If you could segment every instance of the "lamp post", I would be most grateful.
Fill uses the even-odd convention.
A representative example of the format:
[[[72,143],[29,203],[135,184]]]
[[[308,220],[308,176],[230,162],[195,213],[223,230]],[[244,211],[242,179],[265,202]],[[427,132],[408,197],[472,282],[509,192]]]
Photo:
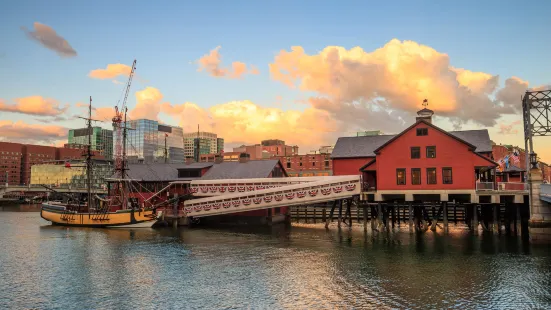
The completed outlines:
[[[531,152],[530,155],[530,162],[532,166],[531,168],[533,169],[537,169],[538,167],[538,165],[537,154],[533,152]]]

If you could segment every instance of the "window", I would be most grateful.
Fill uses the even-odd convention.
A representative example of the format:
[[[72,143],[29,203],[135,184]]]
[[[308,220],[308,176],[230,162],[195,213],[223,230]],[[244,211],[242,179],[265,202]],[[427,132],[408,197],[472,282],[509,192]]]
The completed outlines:
[[[299,166],[302,166],[302,162],[299,162]]]
[[[397,185],[406,185],[406,169],[400,168],[396,170],[397,180]]]
[[[325,167],[329,167],[330,164],[328,159],[327,161],[326,159],[325,163]]]
[[[312,166],[315,166],[315,162],[312,162]]]
[[[411,147],[411,159],[419,159],[420,157],[420,147]]]
[[[416,130],[417,136],[427,136],[428,134],[428,128],[417,128]]]
[[[427,146],[426,149],[426,158],[435,158],[436,156],[436,147],[434,146]]]
[[[412,184],[415,185],[420,185],[421,183],[421,169],[419,168],[412,168],[411,171]]]
[[[453,184],[452,173],[452,168],[446,167],[447,168],[442,168],[442,176],[443,184]]]
[[[287,162],[287,168],[291,168],[291,162]]]
[[[436,169],[437,168],[427,168],[427,184],[437,184]]]

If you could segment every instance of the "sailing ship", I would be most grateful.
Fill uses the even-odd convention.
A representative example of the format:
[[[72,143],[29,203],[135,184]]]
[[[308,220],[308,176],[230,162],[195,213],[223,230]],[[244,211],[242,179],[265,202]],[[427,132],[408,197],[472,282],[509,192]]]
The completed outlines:
[[[85,202],[68,194],[57,192],[66,197],[67,203],[53,202],[43,203],[41,209],[41,217],[54,225],[88,227],[107,227],[111,228],[130,227],[152,227],[163,212],[158,210],[161,204],[149,206],[139,205],[130,198],[129,192],[133,187],[131,181],[127,176],[126,143],[127,128],[126,123],[126,102],[135,68],[136,60],[134,60],[125,91],[125,95],[120,109],[116,105],[113,120],[114,131],[118,138],[115,147],[115,169],[117,177],[114,188],[110,190],[108,198],[104,199],[92,193],[92,176],[93,170],[91,146],[92,124],[92,98],[90,97],[88,118],[80,117],[86,120],[88,129],[88,142],[86,155],[86,184],[87,196]],[[43,185],[50,190],[56,192],[53,188]]]

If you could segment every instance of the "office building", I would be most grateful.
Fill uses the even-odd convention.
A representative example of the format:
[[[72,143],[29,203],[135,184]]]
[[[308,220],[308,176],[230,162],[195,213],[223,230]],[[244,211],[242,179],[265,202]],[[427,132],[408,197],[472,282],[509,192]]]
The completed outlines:
[[[184,147],[185,153],[185,157],[189,157],[198,158],[202,155],[207,154],[219,154],[224,148],[224,139],[217,137],[217,134],[208,132],[191,132],[183,134]]]
[[[113,131],[111,130],[104,129],[100,127],[93,127],[91,135],[91,148],[93,151],[97,151],[101,152],[106,159],[112,159],[113,153]],[[88,128],[82,128],[78,129],[73,129],[69,130],[68,137],[68,142],[67,147],[72,148],[84,148],[88,145],[89,141],[89,137]]]
[[[179,127],[175,127],[161,124],[154,120],[140,119],[127,122],[126,127],[131,128],[127,132],[126,154],[129,162],[142,162],[146,163],[157,162],[165,162],[165,151],[168,162],[185,162],[183,138],[183,129]],[[115,134],[114,138],[115,146],[119,137]]]

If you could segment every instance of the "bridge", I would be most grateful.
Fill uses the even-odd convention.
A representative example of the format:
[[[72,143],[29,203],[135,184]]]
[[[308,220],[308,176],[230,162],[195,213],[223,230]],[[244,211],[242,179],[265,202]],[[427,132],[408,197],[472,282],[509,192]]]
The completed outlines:
[[[6,186],[0,186],[0,198],[7,193],[12,192],[38,192],[36,193],[51,192],[47,189],[40,185],[10,185]],[[54,190],[59,192],[66,193],[87,193],[87,188],[65,187],[53,187]],[[107,194],[107,191],[102,189],[92,189],[92,192],[96,194]]]
[[[191,181],[190,188],[194,196],[204,197],[208,195],[208,197],[184,201],[184,216],[202,217],[288,206],[318,203],[350,198],[361,194],[361,183],[360,176],[334,176],[332,177],[316,177],[280,178],[223,180],[203,180]]]

